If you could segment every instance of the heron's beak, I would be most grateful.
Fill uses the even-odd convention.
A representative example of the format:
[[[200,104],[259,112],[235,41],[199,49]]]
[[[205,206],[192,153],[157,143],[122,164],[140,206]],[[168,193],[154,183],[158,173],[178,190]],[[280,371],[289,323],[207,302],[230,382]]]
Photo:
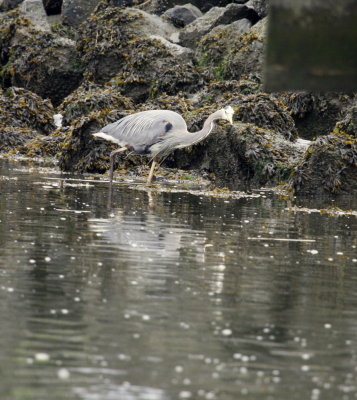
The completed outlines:
[[[229,123],[233,125],[233,117],[231,116],[230,115],[227,119]]]

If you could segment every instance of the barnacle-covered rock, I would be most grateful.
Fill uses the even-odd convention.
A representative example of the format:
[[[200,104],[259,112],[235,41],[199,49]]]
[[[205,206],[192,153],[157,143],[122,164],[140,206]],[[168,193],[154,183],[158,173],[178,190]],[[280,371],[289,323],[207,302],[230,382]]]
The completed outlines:
[[[2,91],[0,88],[0,127],[15,127],[21,129],[29,129],[44,135],[48,135],[55,128],[53,116],[54,112],[53,106],[49,100],[44,100],[34,93],[22,88],[12,87]]]
[[[23,2],[25,0],[2,0],[0,3],[0,12],[7,11],[16,8],[19,4]]]
[[[80,87],[65,98],[58,108],[59,113],[61,113],[63,117],[63,125],[69,125],[72,121],[96,111],[109,111],[115,109],[132,109],[133,107],[132,101],[128,98],[122,96],[118,90],[110,86],[103,87],[103,86],[90,82],[84,82]]]
[[[291,190],[297,195],[316,195],[337,194],[346,193],[351,194],[357,192],[357,139],[349,135],[336,131],[328,135],[319,137],[317,140],[313,142],[306,152],[303,159],[294,169],[288,185]]]

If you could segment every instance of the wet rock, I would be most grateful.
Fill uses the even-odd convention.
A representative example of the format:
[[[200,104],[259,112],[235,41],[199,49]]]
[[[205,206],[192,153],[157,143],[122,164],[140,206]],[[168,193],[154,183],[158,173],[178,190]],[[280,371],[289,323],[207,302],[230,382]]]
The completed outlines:
[[[191,92],[200,88],[205,80],[205,74],[194,65],[189,59],[190,51],[167,41],[167,37],[176,31],[172,25],[165,22],[156,16],[151,16],[139,10],[127,8],[113,8],[97,11],[80,30],[80,38],[78,44],[78,49],[83,55],[82,59],[86,67],[86,78],[102,84],[110,80],[109,85],[116,87],[126,96],[132,97],[136,102],[142,102],[151,97],[155,97],[164,92],[168,94],[175,94],[181,91]]]
[[[22,148],[28,142],[32,139],[38,135],[38,132],[34,130],[26,128],[22,128],[9,126],[0,126],[0,152],[5,152],[9,154],[17,154]]]
[[[333,130],[335,125],[347,111],[351,103],[351,96],[340,93],[319,93],[297,92],[288,92],[280,95],[281,99],[287,106],[290,112],[293,117],[300,136],[306,139],[313,139],[321,135],[325,135]]]
[[[43,30],[50,31],[50,26],[47,19],[47,16],[42,0],[24,0],[21,6],[21,11],[25,17],[29,19],[33,25],[35,25],[37,29],[41,29]]]
[[[88,19],[87,23],[82,25],[79,31],[79,38],[77,47],[82,56],[82,60],[86,68],[86,73],[88,78],[100,83],[106,82],[128,66],[129,61],[134,62],[135,52],[141,53],[145,53],[145,40],[140,44],[140,39],[144,39],[149,35],[155,35],[167,38],[175,32],[175,28],[169,23],[162,21],[160,17],[150,15],[139,10],[133,9],[126,9],[114,7],[110,7],[98,11]],[[158,57],[162,46],[158,46],[160,47],[157,52]],[[138,57],[140,60],[140,53]]]
[[[337,122],[336,126],[334,130],[336,131],[345,133],[354,137],[357,138],[357,96],[355,96],[353,101],[352,101],[351,105],[349,105],[341,120]]]
[[[167,10],[177,5],[185,5],[187,2],[187,0],[153,0],[149,3],[145,9],[150,12],[161,15]],[[236,1],[228,0],[192,0],[189,2],[198,8],[203,12],[206,12],[214,7],[224,7],[229,4],[235,2],[233,3],[243,4],[249,0],[234,0]]]
[[[167,10],[163,15],[164,18],[170,21],[177,27],[183,27],[187,25],[203,15],[201,11],[196,7],[191,4],[186,4],[182,6],[176,6]]]
[[[228,79],[227,66],[228,58],[233,48],[239,51],[244,48],[244,44],[256,40],[256,36],[248,35],[251,27],[251,22],[245,18],[225,26],[218,26],[202,37],[197,46],[196,53],[196,59],[201,67],[209,69],[217,79],[221,80],[225,79],[236,80],[237,78],[232,76]],[[237,74],[239,79],[241,74]]]
[[[130,99],[123,96],[114,87],[105,87],[89,82],[85,82],[76,90],[66,97],[58,108],[58,112],[63,115],[63,125],[69,125],[76,120],[93,112],[97,112],[102,111],[109,112],[115,109],[120,110],[127,110],[133,108],[133,104]]]
[[[25,0],[0,0],[0,12],[5,11],[7,11],[15,8]]]
[[[48,16],[49,15],[56,15],[61,14],[63,0],[41,0],[43,1],[43,5]]]
[[[99,2],[99,0],[63,0],[62,9],[62,23],[72,26],[77,26],[87,19]]]
[[[79,85],[82,79],[82,65],[77,55],[75,42],[69,39],[60,37],[50,32],[46,32],[30,27],[24,27],[19,29],[16,25],[15,31],[10,44],[7,64],[8,72],[8,77],[12,85],[26,88],[36,93],[44,98],[50,98],[55,105],[56,105]]]
[[[241,35],[238,35],[232,44],[231,50],[226,54],[224,63],[223,76],[227,79],[240,79],[243,77],[248,77],[252,79],[262,80],[263,61],[267,19],[263,19],[253,26],[248,32]]]
[[[59,157],[59,165],[62,170],[68,171],[91,172],[105,172],[109,167],[109,158],[110,150],[117,148],[117,146],[108,144],[101,140],[95,140],[92,134],[99,131],[99,129],[107,124],[128,114],[126,113],[116,113],[115,115],[105,112],[94,112],[73,122],[70,127],[67,127],[65,133],[66,137],[63,143],[61,153]]]
[[[180,43],[185,46],[190,47],[195,47],[198,41],[215,27],[219,25],[227,25],[242,19],[247,19],[253,23],[257,22],[257,16],[254,10],[249,8],[244,5],[231,4],[226,7],[215,7],[202,16],[191,23],[180,32]]]
[[[297,138],[298,134],[294,121],[284,103],[270,95],[263,93],[258,93],[245,96],[235,96],[225,101],[234,107],[235,111],[234,119],[246,123],[251,123],[258,127],[273,131],[278,133],[288,140],[293,141]]]
[[[199,170],[202,175],[207,177],[219,186],[225,186],[235,190],[245,190],[249,187],[260,187],[267,184],[271,185],[276,184],[283,179],[287,179],[291,172],[293,164],[304,151],[293,143],[287,140],[279,133],[257,127],[252,124],[237,122],[231,127],[224,123],[220,123],[214,130],[207,139],[191,148],[176,151],[167,159],[166,164],[170,167]],[[218,107],[211,107],[199,112],[187,113],[186,118],[190,130],[194,131],[200,129],[205,118]]]
[[[34,93],[22,88],[11,87],[5,91],[0,90],[0,107],[1,111],[0,116],[0,129],[11,126],[13,128],[28,129],[44,135],[47,135],[55,129],[54,120],[53,121],[54,111],[53,106],[49,100],[44,100]]]
[[[255,10],[256,13],[258,14],[259,18],[263,18],[267,16],[268,12],[268,6],[269,0],[248,0],[250,1],[246,2],[246,6],[250,7]]]
[[[320,137],[312,143],[304,155],[303,160],[295,167],[289,182],[288,187],[297,195],[353,194],[357,192],[357,141],[355,137],[338,132],[333,132],[332,134]]]

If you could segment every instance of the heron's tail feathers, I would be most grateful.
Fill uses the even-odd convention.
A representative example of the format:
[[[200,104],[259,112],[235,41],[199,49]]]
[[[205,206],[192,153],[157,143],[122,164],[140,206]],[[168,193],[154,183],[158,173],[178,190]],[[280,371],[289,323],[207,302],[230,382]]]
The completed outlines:
[[[105,139],[106,140],[110,141],[117,144],[120,144],[119,140],[112,136],[106,133],[102,132],[97,132],[99,133],[94,133],[93,136]]]

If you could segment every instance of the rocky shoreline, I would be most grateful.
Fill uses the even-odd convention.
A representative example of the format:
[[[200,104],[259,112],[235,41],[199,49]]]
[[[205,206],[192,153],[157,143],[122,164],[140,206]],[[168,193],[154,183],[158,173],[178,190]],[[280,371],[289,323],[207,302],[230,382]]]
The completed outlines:
[[[201,143],[191,148],[175,151],[163,164],[168,167],[192,170],[209,179],[218,187],[228,187],[235,190],[281,185],[296,195],[352,194],[357,191],[357,97],[351,94],[331,93],[263,93],[262,70],[267,21],[267,0],[240,0],[233,2],[221,0],[183,2],[166,0],[137,1],[131,0],[0,0],[0,153],[57,158],[61,170],[83,172],[105,172],[109,166],[109,154],[114,146],[93,138],[92,134],[105,125],[133,112],[152,109],[169,109],[181,113],[191,131],[201,129],[204,119],[212,112],[229,104],[235,109],[234,125],[219,124],[211,135]],[[117,166],[130,170],[142,162],[141,156],[118,156]],[[62,114],[62,126],[56,126],[54,117]]]

